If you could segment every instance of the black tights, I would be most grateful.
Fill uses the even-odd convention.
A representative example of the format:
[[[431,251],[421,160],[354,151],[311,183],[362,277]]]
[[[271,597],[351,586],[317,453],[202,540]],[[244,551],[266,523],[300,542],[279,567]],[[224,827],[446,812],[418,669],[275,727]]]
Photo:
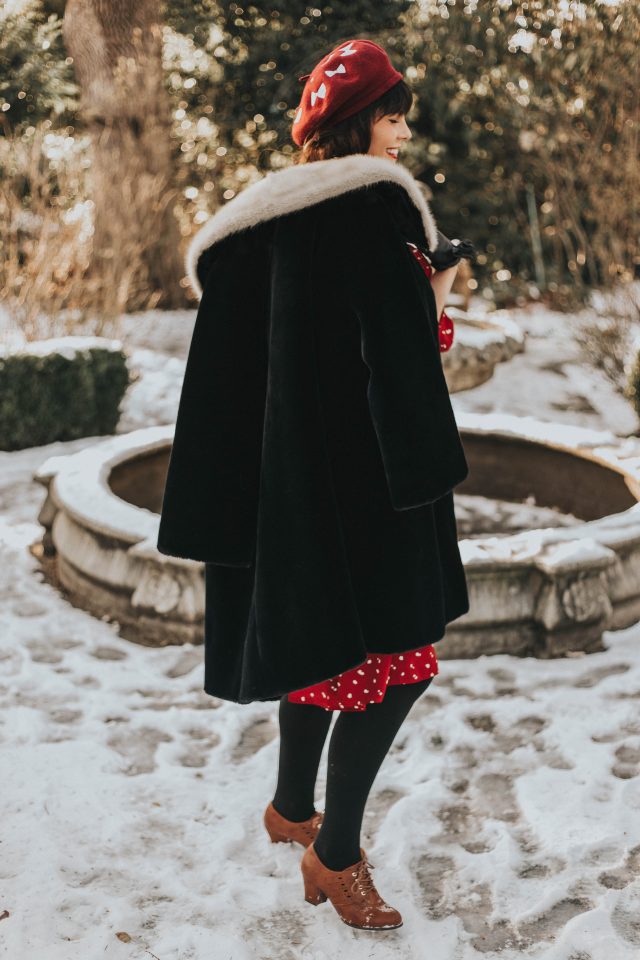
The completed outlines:
[[[360,834],[365,805],[374,779],[398,731],[415,701],[427,689],[433,677],[413,683],[389,685],[381,703],[369,703],[363,712],[341,711],[335,723],[329,743],[324,820],[314,844],[318,856],[328,869],[340,870],[360,859]],[[314,705],[289,702],[286,695],[281,698],[279,708],[280,742],[277,786],[273,799],[274,808],[287,819],[298,822],[310,818],[314,811],[314,791],[320,759],[333,714],[329,711]]]

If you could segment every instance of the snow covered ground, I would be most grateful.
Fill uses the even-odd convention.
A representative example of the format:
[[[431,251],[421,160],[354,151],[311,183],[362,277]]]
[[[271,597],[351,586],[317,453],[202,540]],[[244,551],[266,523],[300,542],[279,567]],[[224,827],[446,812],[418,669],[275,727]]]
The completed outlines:
[[[404,723],[376,779],[365,816],[363,843],[371,858],[379,891],[404,914],[404,927],[377,935],[342,925],[329,902],[316,907],[303,902],[299,847],[270,843],[261,824],[262,813],[273,792],[277,767],[277,703],[239,705],[213,699],[202,692],[202,650],[194,647],[155,649],[137,646],[118,637],[115,627],[73,607],[45,581],[28,547],[42,536],[37,516],[45,491],[30,480],[33,470],[49,455],[79,450],[100,438],[92,438],[0,455],[0,763],[2,839],[0,850],[0,944],[10,960],[273,960],[329,960],[346,952],[351,960],[404,958],[438,960],[527,957],[548,960],[636,960],[640,954],[640,624],[605,636],[606,652],[549,661],[503,656],[441,661],[439,675]],[[501,410],[628,433],[637,430],[636,417],[598,372],[584,368],[565,317],[532,308],[514,314],[530,333],[525,353],[498,369],[493,381],[453,398],[457,410]],[[174,420],[193,312],[129,317],[123,335],[140,378],[129,390],[119,431]],[[317,808],[322,810],[326,752],[317,785]]]

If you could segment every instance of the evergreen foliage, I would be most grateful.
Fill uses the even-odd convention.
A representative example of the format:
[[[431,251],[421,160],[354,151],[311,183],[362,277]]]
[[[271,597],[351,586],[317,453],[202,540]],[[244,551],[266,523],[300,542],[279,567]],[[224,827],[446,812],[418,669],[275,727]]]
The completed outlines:
[[[19,132],[27,125],[35,125],[46,119],[57,125],[66,122],[74,116],[77,108],[78,91],[62,39],[61,26],[63,20],[55,13],[47,13],[40,0],[25,0],[23,4],[0,8],[0,133]]]
[[[640,170],[637,163],[638,111],[638,45],[640,41],[640,2],[631,0],[622,4],[547,2],[517,3],[505,0],[482,3],[465,0],[426,0],[414,9],[407,29],[410,41],[408,60],[418,96],[414,128],[427,142],[427,152],[416,158],[416,174],[431,185],[443,232],[471,236],[483,252],[475,272],[484,275],[498,302],[546,295],[559,308],[583,304],[592,286],[607,286],[617,278],[627,281],[638,272],[637,217]]]
[[[130,381],[124,351],[98,347],[77,350],[72,357],[56,350],[42,355],[25,351],[0,353],[0,450],[15,450],[87,436],[114,434],[119,418],[119,405]]]

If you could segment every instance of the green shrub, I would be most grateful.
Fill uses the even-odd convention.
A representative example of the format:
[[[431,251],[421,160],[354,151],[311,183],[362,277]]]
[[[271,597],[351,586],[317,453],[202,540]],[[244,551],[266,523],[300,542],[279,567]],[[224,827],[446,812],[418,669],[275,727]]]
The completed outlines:
[[[69,337],[31,343],[14,350],[5,348],[0,353],[0,450],[15,450],[83,437],[115,433],[120,414],[119,406],[130,380],[125,355],[119,342],[93,337]]]

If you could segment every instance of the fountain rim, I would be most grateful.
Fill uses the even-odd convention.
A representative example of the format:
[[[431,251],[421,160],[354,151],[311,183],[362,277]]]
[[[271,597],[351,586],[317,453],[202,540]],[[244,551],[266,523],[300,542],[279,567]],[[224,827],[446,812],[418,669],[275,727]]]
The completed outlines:
[[[621,512],[568,527],[532,529],[501,537],[460,538],[459,547],[465,567],[496,567],[518,564],[573,568],[580,562],[604,566],[611,562],[613,545],[640,542],[640,437],[621,438],[611,432],[503,413],[478,414],[460,411],[455,414],[461,435],[501,437],[547,447],[594,462],[621,475],[638,503]],[[165,556],[157,550],[156,543],[160,516],[149,509],[131,504],[116,495],[109,486],[109,475],[121,463],[164,449],[174,439],[175,423],[144,428],[102,439],[78,452],[48,457],[33,474],[33,479],[47,487],[55,506],[84,528],[127,544],[137,555],[151,557],[157,562],[201,566],[201,561]]]

